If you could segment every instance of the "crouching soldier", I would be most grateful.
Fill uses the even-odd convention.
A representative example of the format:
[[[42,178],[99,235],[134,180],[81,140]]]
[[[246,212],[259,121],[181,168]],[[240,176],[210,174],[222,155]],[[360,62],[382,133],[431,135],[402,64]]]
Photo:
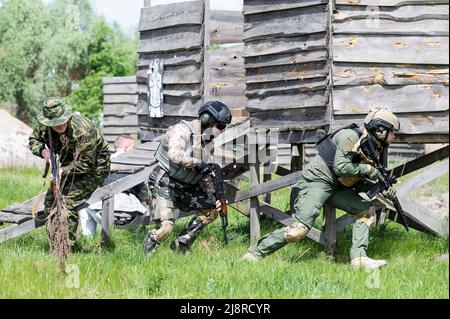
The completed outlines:
[[[59,185],[64,204],[69,214],[68,221],[70,246],[73,246],[77,239],[77,231],[79,219],[78,211],[92,194],[102,183],[109,173],[110,167],[110,157],[107,143],[94,124],[88,119],[78,113],[71,113],[61,100],[53,98],[45,101],[43,105],[43,111],[37,116],[39,123],[34,129],[29,138],[29,147],[33,154],[50,162],[50,150],[48,146],[52,145],[53,151],[60,161],[61,185]],[[53,192],[49,190],[46,195],[44,203],[44,213],[48,216],[56,204]]]
[[[187,226],[169,246],[173,251],[186,252],[207,224],[213,222],[221,211],[222,207],[220,201],[216,201],[210,175],[211,170],[205,159],[202,159],[202,147],[225,130],[227,124],[231,123],[232,116],[227,106],[221,102],[211,101],[201,106],[199,110],[199,118],[191,122],[183,121],[169,129],[163,136],[155,155],[157,162],[150,176],[150,185],[153,185],[152,194],[152,213],[156,222],[156,228],[151,231],[145,239],[143,247],[145,252],[153,253],[157,248],[170,234],[173,230],[176,209],[186,212],[196,212],[195,216],[191,219]]]
[[[367,252],[369,237],[369,230],[375,225],[376,219],[374,209],[369,202],[359,196],[359,190],[355,187],[364,178],[374,181],[381,180],[382,176],[362,153],[360,147],[360,142],[368,136],[375,146],[379,155],[387,145],[393,141],[395,131],[399,130],[399,122],[396,116],[387,109],[378,108],[370,111],[364,122],[364,129],[360,130],[355,124],[328,135],[318,144],[318,154],[304,169],[297,185],[299,193],[295,203],[295,223],[287,227],[275,231],[261,238],[255,247],[251,247],[243,260],[257,261],[290,243],[298,242],[306,237],[325,203],[352,214],[356,219],[353,229],[353,237],[351,251],[351,265],[355,267],[377,268],[386,265],[386,260],[375,260],[367,257]],[[391,188],[382,194],[391,200],[395,195],[395,190]]]

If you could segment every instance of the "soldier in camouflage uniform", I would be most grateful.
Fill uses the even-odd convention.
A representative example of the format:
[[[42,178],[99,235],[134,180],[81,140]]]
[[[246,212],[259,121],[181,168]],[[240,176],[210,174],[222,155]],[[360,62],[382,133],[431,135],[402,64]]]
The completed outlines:
[[[192,212],[197,212],[187,226],[175,240],[169,245],[172,250],[183,252],[187,251],[205,226],[216,219],[222,207],[220,202],[215,200],[214,189],[209,173],[211,173],[207,160],[202,155],[202,146],[213,138],[218,136],[231,121],[231,113],[225,104],[215,101],[211,101],[203,104],[199,111],[199,118],[191,122],[184,121],[170,128],[164,135],[155,155],[157,162],[150,176],[150,182],[152,186],[152,213],[156,222],[156,228],[151,231],[145,239],[143,248],[145,252],[153,253],[157,248],[172,232],[177,209],[187,213]]]
[[[77,238],[77,231],[79,218],[78,211],[92,194],[102,183],[109,173],[110,167],[110,157],[107,143],[97,128],[90,120],[78,113],[71,113],[62,101],[54,97],[45,101],[43,105],[43,111],[38,116],[39,123],[34,129],[29,138],[29,147],[33,154],[41,157],[48,161],[50,160],[49,141],[49,130],[51,137],[54,151],[60,160],[61,183],[60,187],[65,206],[69,213],[68,223],[69,227],[69,238],[72,246]],[[46,216],[50,213],[56,201],[50,188],[46,195],[44,203]]]
[[[376,224],[376,217],[373,206],[357,194],[364,188],[357,188],[363,185],[363,178],[375,181],[383,178],[376,168],[366,161],[360,151],[359,146],[363,138],[369,136],[377,147],[380,155],[383,150],[394,138],[394,131],[399,130],[400,125],[396,116],[387,109],[378,108],[371,111],[364,121],[365,127],[362,131],[355,125],[339,130],[328,136],[318,145],[319,154],[305,167],[298,183],[299,193],[295,203],[295,223],[287,227],[275,231],[261,238],[255,246],[250,248],[248,252],[243,258],[250,261],[257,261],[281,248],[287,244],[297,242],[305,238],[319,214],[321,209],[325,203],[349,213],[355,217],[356,221],[353,227],[353,241],[350,253],[351,257],[351,265],[355,267],[377,268],[386,265],[386,261],[368,258],[366,253],[369,239],[369,230]],[[395,195],[395,190],[391,188],[382,194],[391,200]]]

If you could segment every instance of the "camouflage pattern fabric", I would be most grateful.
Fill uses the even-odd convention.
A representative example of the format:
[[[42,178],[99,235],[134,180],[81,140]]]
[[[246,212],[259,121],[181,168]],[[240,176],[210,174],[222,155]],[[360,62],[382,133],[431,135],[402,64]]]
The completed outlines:
[[[72,238],[78,224],[78,211],[83,204],[102,183],[104,179],[108,176],[110,169],[110,157],[107,143],[104,139],[100,132],[90,120],[78,113],[73,113],[67,124],[67,128],[65,132],[61,134],[51,130],[51,136],[55,153],[58,157],[61,164],[61,171],[62,173],[61,184],[62,193],[65,205],[69,211],[69,228]],[[34,129],[29,138],[29,147],[33,154],[41,157],[41,152],[48,143],[48,131],[46,126],[39,124]],[[54,204],[54,197],[49,189],[45,199],[45,212],[48,214]]]

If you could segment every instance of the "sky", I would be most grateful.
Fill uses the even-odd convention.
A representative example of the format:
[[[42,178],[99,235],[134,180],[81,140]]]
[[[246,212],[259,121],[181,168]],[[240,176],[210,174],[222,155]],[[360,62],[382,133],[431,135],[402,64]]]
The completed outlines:
[[[95,9],[99,15],[103,15],[109,23],[115,22],[122,27],[123,30],[131,33],[136,31],[139,23],[140,11],[144,4],[144,0],[91,0]],[[211,0],[211,8],[217,10],[242,10],[242,6],[243,0]],[[168,4],[176,2],[191,1],[193,0],[151,0],[152,7],[154,5]],[[44,0],[47,3],[52,1],[50,0]]]

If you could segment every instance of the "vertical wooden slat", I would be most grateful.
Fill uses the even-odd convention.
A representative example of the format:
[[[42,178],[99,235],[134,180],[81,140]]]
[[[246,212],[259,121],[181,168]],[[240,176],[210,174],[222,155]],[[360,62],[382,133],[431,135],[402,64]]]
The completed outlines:
[[[259,221],[260,213],[260,208],[259,201],[257,197],[252,197],[250,200],[250,244],[251,246],[255,245],[260,237],[260,219]],[[260,180],[259,175],[260,166],[258,162],[250,164],[250,178],[252,187],[257,186]]]
[[[272,176],[270,168],[271,166],[271,159],[270,154],[267,153],[270,152],[270,144],[267,144],[265,150],[266,154],[266,158],[268,158],[268,160],[264,165],[264,171],[263,182],[267,182],[271,180],[272,180]],[[270,205],[271,203],[271,197],[272,199],[271,193],[267,193],[265,197],[264,202]]]
[[[102,242],[108,242],[111,237],[113,231],[114,225],[114,196],[111,197],[103,200],[102,203]]]
[[[291,144],[291,172],[299,171],[303,169],[304,146],[303,144]],[[294,207],[295,201],[297,198],[299,191],[294,185],[291,189],[290,200],[290,209],[292,214],[295,212]]]
[[[210,22],[211,24],[210,17],[210,0],[204,0],[205,5],[204,14],[204,61],[203,59],[204,77],[203,82],[204,88],[203,93],[203,97],[204,103],[210,99],[210,61],[209,62],[210,57],[210,53],[209,53],[211,41],[210,38]]]
[[[332,256],[335,254],[336,250],[336,209],[329,205],[325,203],[324,210],[324,215],[325,239],[326,243],[325,248],[326,254]]]

